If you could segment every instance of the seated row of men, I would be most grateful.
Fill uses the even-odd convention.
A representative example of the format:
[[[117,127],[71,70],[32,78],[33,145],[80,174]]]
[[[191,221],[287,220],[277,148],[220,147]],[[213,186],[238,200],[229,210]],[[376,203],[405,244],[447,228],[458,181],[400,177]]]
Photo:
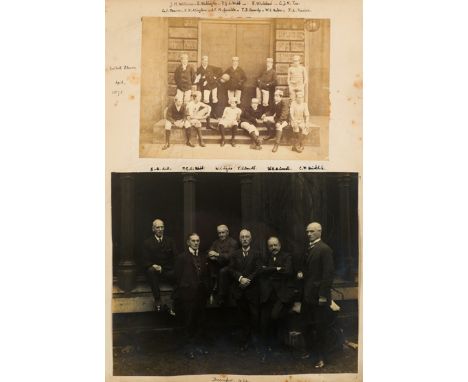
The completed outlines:
[[[200,252],[200,236],[194,232],[188,236],[185,249],[181,254],[176,255],[174,241],[164,234],[164,222],[157,218],[153,223],[153,235],[144,241],[142,250],[143,264],[146,269],[146,275],[154,296],[157,310],[161,310],[160,285],[161,279],[174,285],[173,297],[175,310],[170,313],[182,320],[186,345],[186,356],[194,359],[197,349],[200,354],[208,354],[202,342],[206,320],[206,304],[215,295],[221,307],[228,297],[235,301],[242,330],[242,342],[241,350],[245,351],[255,340],[260,340],[262,347],[262,362],[268,357],[273,338],[284,323],[287,315],[295,305],[299,310],[304,326],[304,338],[309,348],[315,347],[317,352],[316,367],[323,367],[325,353],[327,316],[331,303],[331,290],[334,274],[332,250],[321,240],[322,226],[316,222],[310,223],[306,228],[308,244],[301,256],[295,257],[282,250],[281,243],[278,237],[270,237],[267,241],[268,252],[266,256],[252,245],[252,236],[250,230],[242,229],[239,234],[240,245],[230,236],[227,225],[221,225],[217,227],[218,238],[211,246],[206,254]]]
[[[203,93],[203,102],[207,104],[210,103],[210,96],[213,104],[218,103],[218,85],[223,83],[223,87],[227,89],[228,98],[235,98],[239,105],[241,101],[241,97],[245,82],[247,77],[244,71],[239,65],[239,57],[232,57],[232,65],[223,72],[221,68],[213,66],[208,63],[209,59],[206,55],[202,57],[201,64],[196,71],[188,62],[188,54],[181,54],[181,64],[175,69],[174,78],[177,89],[177,97],[183,99],[184,102],[189,102],[193,86],[196,86],[199,91]],[[271,96],[278,82],[276,72],[273,66],[273,58],[266,58],[266,67],[257,79],[256,95],[264,107],[270,104]],[[307,70],[300,63],[300,55],[294,55],[292,59],[292,65],[288,69],[287,81],[289,89],[290,98],[295,99],[297,93],[300,92],[304,93],[307,82]]]
[[[225,128],[231,128],[231,146],[236,147],[235,137],[239,127],[244,130],[250,135],[252,142],[251,149],[262,150],[262,142],[258,128],[259,124],[264,123],[267,128],[268,135],[264,140],[275,139],[272,153],[277,151],[281,140],[283,129],[290,124],[294,134],[294,142],[291,150],[301,153],[304,149],[303,141],[309,133],[309,113],[307,105],[304,101],[304,93],[297,93],[296,98],[289,104],[283,97],[282,90],[275,90],[274,95],[274,104],[270,107],[261,106],[258,98],[253,98],[250,105],[243,110],[238,107],[238,101],[234,97],[229,100],[229,106],[225,108],[222,116],[218,122],[218,130],[221,136],[221,146],[225,146]],[[170,145],[171,130],[173,126],[185,129],[186,139],[186,146],[195,147],[191,141],[191,126],[196,130],[200,146],[205,147],[201,131],[202,121],[206,121],[207,128],[213,129],[210,119],[211,107],[201,101],[201,92],[197,91],[192,94],[192,100],[185,105],[181,98],[176,96],[173,103],[167,108],[165,127],[165,143],[162,149],[166,150]]]

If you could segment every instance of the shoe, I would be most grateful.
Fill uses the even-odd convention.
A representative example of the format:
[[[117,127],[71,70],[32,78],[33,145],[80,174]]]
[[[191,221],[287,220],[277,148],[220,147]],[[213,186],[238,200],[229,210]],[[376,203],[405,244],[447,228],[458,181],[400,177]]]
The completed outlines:
[[[314,368],[323,368],[325,365],[324,361],[322,360],[324,359],[320,359],[314,364]]]
[[[189,351],[185,353],[185,356],[189,359],[195,359],[195,355],[193,351]]]
[[[194,144],[189,141],[188,142],[187,140],[186,145],[193,148],[196,146]]]
[[[154,308],[155,311],[159,313],[160,312],[162,311],[163,307],[159,304],[155,303]]]
[[[270,135],[268,136],[264,138],[263,137],[263,141],[267,141],[276,137],[274,135]]]
[[[298,356],[300,360],[301,359],[309,359],[310,357],[310,353],[306,352],[303,353]]]
[[[225,140],[223,139],[222,139],[220,145],[222,148],[225,144]]]
[[[247,343],[243,343],[245,344],[241,345],[240,350],[242,352],[244,352],[248,350],[249,346],[249,344]]]
[[[206,147],[205,143],[202,141],[200,141],[199,144],[201,147]]]
[[[171,144],[167,143],[162,147],[162,150],[165,150],[171,146],[169,145]]]
[[[301,153],[300,149],[296,146],[295,145],[292,147],[292,151],[294,151],[300,153]]]
[[[277,152],[278,148],[278,144],[275,143],[273,147],[272,152]]]
[[[231,140],[231,145],[232,147],[236,147],[236,144],[234,139]]]

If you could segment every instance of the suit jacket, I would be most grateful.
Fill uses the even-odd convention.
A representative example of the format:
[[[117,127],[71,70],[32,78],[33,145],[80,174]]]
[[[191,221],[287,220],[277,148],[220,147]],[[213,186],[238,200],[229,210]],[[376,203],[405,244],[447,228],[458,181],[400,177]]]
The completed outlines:
[[[243,89],[243,85],[246,80],[247,79],[244,71],[238,66],[235,70],[233,67],[229,67],[225,72],[226,73],[230,76],[230,80],[226,83],[226,88],[229,90],[241,90]]]
[[[165,235],[164,235],[161,243],[158,242],[153,234],[143,242],[142,249],[142,265],[146,270],[154,264],[162,265],[162,272],[173,270],[174,266],[174,260],[176,252],[175,245],[173,239]]]
[[[181,63],[176,69],[174,75],[174,79],[178,89],[185,91],[191,90],[192,85],[194,80],[195,80],[195,71],[192,65],[188,64],[186,68],[186,70],[183,70]]]
[[[288,104],[283,98],[280,102],[271,104],[273,105],[269,113],[270,115],[274,115],[274,118],[275,122],[281,122],[288,121],[289,117],[289,109],[290,109]]]
[[[221,68],[216,67],[209,65],[205,68],[200,65],[197,70],[195,74],[201,76],[200,80],[198,83],[199,89],[207,89],[212,90],[218,86],[218,79],[222,74]],[[205,81],[207,81],[207,86],[203,86]]]
[[[331,291],[334,275],[334,266],[332,250],[327,244],[320,240],[311,249],[307,249],[305,255],[303,265],[304,283],[303,298],[305,302],[312,304],[318,304],[318,300],[320,296],[326,297],[330,302],[331,298]]]
[[[211,245],[210,250],[213,250],[219,253],[218,262],[222,265],[228,265],[230,259],[232,255],[239,247],[239,246],[236,240],[229,236],[223,242],[219,239],[215,240]]]
[[[209,279],[207,257],[205,254],[199,253],[198,259],[199,257],[200,270],[197,269],[194,255],[187,248],[184,252],[177,256],[175,260],[174,274],[175,280],[175,288],[173,294],[174,299],[189,301],[195,300],[200,293],[207,294],[209,283]]]
[[[258,79],[257,82],[258,86],[260,89],[269,90],[274,90],[274,89],[277,84],[277,76],[275,71],[273,68],[269,70],[265,70]]]
[[[280,301],[284,303],[287,303],[292,301],[294,294],[294,276],[293,269],[291,254],[281,251],[275,256],[269,253],[263,261],[261,282],[260,285],[260,302],[263,303],[267,301],[274,289]],[[276,267],[281,267],[281,271],[277,271]]]
[[[256,120],[256,119],[260,119],[263,114],[263,110],[262,109],[259,105],[255,111],[250,105],[246,107],[241,115],[241,122],[247,122],[256,126],[258,124]]]
[[[241,298],[244,294],[248,300],[258,302],[259,296],[259,291],[258,289],[260,272],[263,264],[261,254],[258,250],[251,248],[246,257],[244,257],[242,248],[237,250],[232,254],[228,268],[230,274],[233,280],[231,291],[232,296],[237,300]],[[247,287],[241,287],[239,281],[240,276],[248,278],[252,281]]]

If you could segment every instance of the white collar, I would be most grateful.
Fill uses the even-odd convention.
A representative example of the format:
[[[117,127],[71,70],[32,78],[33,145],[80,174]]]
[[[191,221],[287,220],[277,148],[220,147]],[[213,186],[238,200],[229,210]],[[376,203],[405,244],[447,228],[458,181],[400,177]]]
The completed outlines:
[[[245,252],[251,251],[250,250],[250,246],[248,246],[245,250],[242,246],[242,251]]]
[[[157,239],[155,240],[162,241],[164,236],[159,237],[157,236],[156,235],[155,233],[154,237]]]
[[[192,255],[195,255],[197,251],[196,251],[190,247],[188,247],[189,250]]]

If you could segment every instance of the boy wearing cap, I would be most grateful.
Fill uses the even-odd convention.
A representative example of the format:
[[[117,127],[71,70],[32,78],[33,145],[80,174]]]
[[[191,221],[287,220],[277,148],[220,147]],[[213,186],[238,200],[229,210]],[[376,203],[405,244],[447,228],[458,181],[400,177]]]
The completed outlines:
[[[226,87],[228,90],[228,99],[235,98],[239,105],[241,101],[241,96],[244,82],[246,81],[246,77],[245,73],[242,68],[239,67],[239,57],[232,57],[232,66],[225,71],[225,74],[228,74],[230,78],[226,83]]]
[[[201,102],[201,91],[195,91],[192,95],[192,100],[188,103],[186,108],[187,112],[187,118],[185,124],[186,129],[193,127],[196,129],[199,141],[199,145],[202,147],[205,147],[202,137],[201,132],[201,121],[207,119],[208,121],[211,110],[211,107]],[[190,136],[188,132],[186,145],[193,147],[195,146],[190,142]]]
[[[262,122],[263,112],[259,106],[259,100],[256,98],[252,98],[250,106],[246,107],[241,116],[241,122],[240,127],[246,130],[251,137],[253,142],[250,148],[253,149],[260,150],[262,149],[261,142],[259,138],[259,132],[256,126],[257,124]]]
[[[305,86],[307,83],[307,74],[306,70],[304,66],[300,65],[300,56],[296,54],[293,58],[292,66],[288,68],[288,76],[287,80],[289,88],[289,99],[294,100],[297,92],[305,93]]]
[[[174,97],[174,100],[168,108],[166,112],[165,131],[165,144],[162,148],[163,151],[170,147],[170,139],[172,125],[181,128],[185,127],[186,116],[187,112],[186,110],[186,106],[183,102],[182,98],[178,97]],[[186,128],[185,132],[187,140],[191,146],[190,139],[190,130]]]
[[[196,77],[194,83],[198,85],[198,90],[202,91],[203,98],[203,102],[208,104],[210,99],[210,94],[212,98],[212,103],[218,103],[217,92],[218,94],[218,79],[221,75],[221,69],[208,64],[208,56],[204,55],[202,58],[201,64],[196,73]]]
[[[278,149],[281,140],[283,128],[288,125],[289,113],[289,106],[287,102],[283,99],[283,92],[280,90],[276,90],[274,94],[274,103],[270,112],[264,117],[264,121],[267,127],[269,135],[265,140],[273,139],[273,131],[272,133],[273,125],[276,132],[276,137],[274,146],[271,152],[276,152]]]
[[[257,84],[256,93],[257,99],[261,100],[263,107],[268,107],[270,99],[271,99],[270,94],[273,95],[273,93],[277,84],[277,78],[275,70],[273,68],[273,58],[266,58],[266,69],[257,80]]]
[[[304,94],[301,92],[297,92],[295,100],[291,102],[290,111],[291,126],[292,126],[295,141],[292,150],[300,153],[304,150],[303,141],[304,137],[308,135],[309,131],[308,127],[309,117],[308,105],[304,101]]]
[[[195,78],[195,71],[193,67],[188,64],[188,54],[181,54],[181,63],[176,69],[174,74],[174,78],[177,88],[176,93],[176,97],[183,99],[184,103],[189,102],[191,94],[193,82]]]
[[[231,98],[229,101],[229,106],[225,108],[222,116],[218,124],[219,129],[221,136],[221,146],[225,146],[225,128],[230,126],[232,133],[231,146],[236,147],[235,140],[235,134],[236,134],[242,112],[240,108],[237,107],[237,103],[235,98]]]

